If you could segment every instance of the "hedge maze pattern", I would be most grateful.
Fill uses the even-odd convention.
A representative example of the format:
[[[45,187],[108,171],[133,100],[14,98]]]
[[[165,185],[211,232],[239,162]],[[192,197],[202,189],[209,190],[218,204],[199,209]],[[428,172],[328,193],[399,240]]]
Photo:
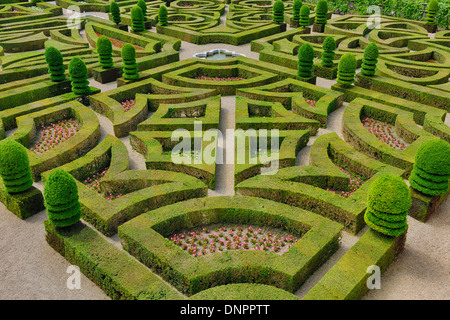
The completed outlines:
[[[302,299],[360,299],[366,292],[367,266],[378,265],[384,272],[406,242],[406,233],[396,237],[386,236],[366,226],[364,218],[370,184],[381,175],[388,173],[407,180],[413,169],[417,151],[424,142],[439,140],[450,142],[450,130],[444,119],[450,111],[450,31],[438,31],[431,38],[424,22],[381,15],[380,29],[366,24],[370,16],[321,14],[316,21],[316,4],[305,3],[311,13],[300,24],[293,12],[294,1],[285,1],[284,23],[273,22],[272,1],[264,0],[180,0],[171,2],[167,9],[167,24],[160,23],[158,12],[163,0],[146,1],[144,31],[132,31],[134,0],[117,1],[121,23],[115,23],[107,0],[39,2],[35,3],[10,0],[0,6],[0,139],[17,141],[26,148],[33,181],[46,183],[55,168],[63,169],[76,179],[83,220],[68,228],[57,228],[47,219],[45,226],[48,243],[114,299],[298,299],[294,294],[311,275],[337,251],[341,232],[359,235],[359,240]],[[260,159],[250,162],[251,153],[262,149],[258,142],[254,149],[235,140],[234,195],[213,197],[207,194],[217,186],[216,172],[220,164],[197,161],[197,154],[173,154],[172,132],[178,129],[213,144],[202,146],[201,152],[212,152],[214,159],[221,148],[217,131],[220,126],[223,97],[236,96],[234,128],[250,132],[249,140],[261,138],[275,139],[271,130],[279,130],[279,147],[266,152],[278,155],[278,171],[262,175],[260,170],[270,164]],[[300,238],[283,255],[255,250],[229,250],[195,258],[168,239],[175,233],[212,224],[251,225],[284,229]],[[178,59],[183,40],[195,44],[224,43],[236,46],[249,43],[259,60],[240,56],[222,60]],[[35,187],[17,195],[10,195],[0,180],[0,199],[8,209],[23,219],[44,209],[43,194]],[[70,118],[80,129],[42,154],[31,150],[42,134],[42,128]],[[118,83],[111,89],[105,91],[90,85],[88,95],[72,93],[68,64],[76,56],[86,63],[88,77],[102,84]],[[411,217],[424,221],[449,193],[432,197],[412,189]],[[346,53],[354,54],[358,68],[354,83],[348,87],[336,83],[339,59]],[[52,46],[62,53],[66,79],[55,82],[50,77],[44,51]],[[389,127],[389,134],[408,145],[405,149],[394,148],[366,129],[364,118]],[[307,79],[298,76],[298,51],[306,43],[314,49],[312,76]],[[131,43],[136,53],[137,80],[128,80],[123,77],[122,47]],[[365,47],[374,42],[380,50],[375,73],[372,77],[360,73]],[[97,44],[100,36],[106,36],[112,43],[112,67],[100,66]],[[90,15],[74,21],[66,13],[73,4],[83,11],[109,14],[109,20]],[[145,158],[145,170],[130,170],[130,152],[124,141]],[[344,107],[341,133],[327,130],[330,114]],[[328,36],[334,40],[337,47],[325,67],[321,55],[329,56],[322,46]],[[310,150],[304,165],[298,165],[298,154],[308,146]],[[111,122],[112,132],[104,134],[99,115]],[[240,148],[250,155],[242,165],[237,158]],[[107,239],[117,233],[120,239],[121,249]],[[319,87],[319,78],[332,82],[331,87]]]

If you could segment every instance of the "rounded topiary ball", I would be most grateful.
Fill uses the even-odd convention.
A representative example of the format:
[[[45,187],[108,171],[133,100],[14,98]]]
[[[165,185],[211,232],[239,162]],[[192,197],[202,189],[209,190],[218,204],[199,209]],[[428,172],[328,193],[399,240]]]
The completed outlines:
[[[337,82],[342,85],[346,87],[347,87],[351,86],[354,81],[354,79],[356,71],[357,63],[356,59],[352,53],[346,53],[340,58],[338,66],[338,71]]]
[[[29,159],[25,147],[18,142],[13,140],[8,139],[0,141],[0,175],[3,181],[5,188],[8,193],[18,193],[26,191],[32,186],[33,182],[29,163]]]
[[[315,19],[315,23],[320,24],[325,24],[327,23],[327,19],[328,5],[326,0],[319,0],[315,9],[316,16]]]
[[[112,57],[113,47],[110,39],[103,35],[98,38],[97,43],[97,52],[99,56],[99,60],[100,64],[101,67],[107,69],[112,67],[113,65],[113,61]]]
[[[306,5],[303,5],[300,9],[300,23],[299,21],[300,26],[306,27],[310,25],[310,17],[309,19],[310,13],[310,7]]]
[[[409,179],[410,184],[412,188],[430,196],[435,196],[444,194],[449,190],[450,168],[450,145],[447,141],[440,139],[427,141],[421,144],[416,153],[414,166]]]
[[[307,78],[312,76],[313,67],[314,51],[311,45],[310,45],[306,43],[299,48],[298,55],[298,76],[303,78]]]
[[[50,77],[52,81],[58,82],[62,81],[66,79],[65,70],[63,63],[63,57],[60,51],[57,49],[53,47],[48,47],[45,51],[45,59],[48,65],[48,69],[50,74]]]
[[[331,36],[327,36],[329,37],[326,37],[322,45],[322,50],[323,48],[322,55],[322,60],[321,62],[324,67],[331,67],[334,65],[333,62],[335,55],[336,43],[335,39]]]
[[[407,222],[406,218],[411,204],[411,194],[409,188],[401,177],[390,174],[382,174],[371,183],[367,195],[367,208],[364,217],[365,222],[370,228],[386,235],[395,237],[404,233],[407,228]]]
[[[78,222],[81,216],[81,207],[78,194],[78,188],[75,179],[67,172],[61,169],[56,169],[51,172],[44,186],[44,203],[47,210],[47,214],[50,221],[53,225],[60,227],[68,227]]]
[[[378,60],[379,52],[378,47],[375,43],[371,43],[365,48],[363,58],[363,63],[361,69],[361,73],[366,76],[371,76],[375,74],[376,66]]]
[[[71,78],[72,90],[75,94],[80,95],[86,94],[90,92],[88,77],[88,71],[84,61],[77,57],[74,57],[69,64],[69,73]]]

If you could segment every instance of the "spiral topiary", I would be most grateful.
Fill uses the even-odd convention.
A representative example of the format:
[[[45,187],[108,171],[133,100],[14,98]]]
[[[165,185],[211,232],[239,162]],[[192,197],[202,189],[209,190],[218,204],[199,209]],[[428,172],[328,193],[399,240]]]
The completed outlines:
[[[409,180],[410,184],[412,188],[430,196],[437,196],[445,194],[449,190],[450,168],[450,144],[444,140],[440,139],[436,140],[426,141],[419,147],[415,156],[415,162]]]
[[[61,169],[55,169],[50,174],[44,186],[44,204],[47,210],[47,214],[50,222],[57,227],[68,227],[78,222],[81,216],[81,207],[78,194],[78,188],[75,179],[67,172]]]
[[[121,23],[121,20],[120,9],[118,5],[115,1],[112,1],[110,5],[110,9],[112,20],[114,23],[119,24]]]
[[[73,94],[74,93],[78,95],[82,95],[86,94],[90,92],[88,77],[88,71],[84,61],[77,57],[74,57],[69,64],[69,72],[71,80]]]
[[[351,86],[354,81],[354,79],[356,71],[357,63],[355,58],[353,54],[351,53],[346,53],[341,57],[338,65],[338,69],[337,82],[342,85],[346,87],[347,87]]]
[[[277,0],[273,5],[273,21],[277,23],[283,23],[284,21],[284,12],[285,8],[284,4],[281,0]]]
[[[123,66],[123,78],[127,80],[134,80],[139,78],[138,67],[138,66],[136,62],[136,54],[134,46],[130,44],[126,44],[122,47],[121,56],[122,54]]]
[[[144,22],[148,21],[147,16],[147,5],[145,1],[143,0],[139,0],[137,4],[141,9],[143,13]]]
[[[362,74],[366,76],[371,76],[375,74],[376,66],[379,53],[378,47],[375,43],[371,43],[365,48],[364,52],[363,61],[361,71]]]
[[[63,57],[60,51],[57,49],[53,47],[48,47],[45,51],[45,58],[48,65],[48,69],[50,74],[50,79],[55,82],[59,82],[64,80],[66,79],[65,70],[63,63]]]
[[[302,0],[295,0],[293,4],[293,15],[292,20],[295,22],[299,22],[300,20],[300,10],[302,6]]]
[[[300,10],[300,18],[299,25],[305,27],[306,27],[310,25],[310,17],[309,19],[310,13],[310,7],[306,5],[303,5]]]
[[[101,67],[105,69],[109,69],[113,66],[113,62],[112,55],[113,49],[111,41],[108,37],[107,37],[103,35],[98,38],[97,43],[97,52],[99,56],[99,62]]]
[[[163,5],[159,7],[158,14],[158,21],[160,25],[165,26],[168,24],[168,12],[166,6]]]
[[[315,19],[315,23],[320,24],[326,24],[327,22],[328,5],[326,0],[319,0],[315,9],[315,13],[316,15]]]
[[[335,39],[331,36],[327,36],[329,37],[326,37],[322,45],[322,49],[323,49],[322,53],[322,57],[321,64],[325,67],[333,67],[333,62],[335,55],[336,43]]]
[[[312,46],[306,43],[301,46],[298,52],[298,76],[304,78],[308,78],[312,76],[313,65],[314,53]]]
[[[29,163],[29,159],[25,147],[18,142],[13,140],[8,139],[0,141],[0,174],[7,192],[12,194],[19,193],[26,191],[32,186],[33,182]]]
[[[131,9],[131,27],[132,31],[136,32],[140,32],[145,30],[144,21],[144,17],[142,9],[138,6],[136,6]]]
[[[438,0],[431,0],[428,4],[426,11],[426,24],[429,25],[436,25],[436,16],[439,9],[439,4]]]
[[[411,204],[411,194],[409,188],[401,177],[390,174],[381,174],[370,186],[367,195],[367,208],[364,217],[365,222],[370,228],[388,236],[396,237],[404,233],[407,228],[407,222],[406,218]]]

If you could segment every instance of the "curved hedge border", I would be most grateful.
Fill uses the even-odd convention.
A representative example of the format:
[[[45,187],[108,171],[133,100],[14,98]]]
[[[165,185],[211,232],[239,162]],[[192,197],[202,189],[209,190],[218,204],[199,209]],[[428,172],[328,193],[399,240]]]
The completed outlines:
[[[200,292],[190,297],[191,300],[284,300],[282,301],[291,300],[298,300],[298,297],[293,294],[278,288],[272,286],[260,284],[253,284],[242,283],[238,284],[230,284],[211,288]]]

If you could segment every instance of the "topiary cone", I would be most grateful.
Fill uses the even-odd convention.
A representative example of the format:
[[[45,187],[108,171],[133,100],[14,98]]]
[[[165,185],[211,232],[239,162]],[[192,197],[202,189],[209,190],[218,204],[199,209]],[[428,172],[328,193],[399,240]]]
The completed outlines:
[[[73,92],[78,95],[82,95],[86,94],[90,92],[88,77],[88,71],[86,66],[84,62],[78,57],[74,57],[69,64],[69,72],[71,80],[72,88]]]
[[[355,58],[353,54],[351,53],[346,53],[341,57],[338,65],[338,69],[337,82],[342,85],[346,87],[348,87],[352,85],[353,84],[356,71],[357,63]]]
[[[328,5],[326,0],[319,0],[315,9],[315,13],[316,15],[315,19],[315,23],[320,24],[326,24],[327,22]]]
[[[145,30],[144,21],[144,16],[141,8],[137,6],[136,6],[131,9],[131,25],[132,31],[136,32],[140,32]]]
[[[312,46],[306,43],[301,46],[298,52],[298,76],[304,78],[308,78],[312,76],[313,65],[314,53]]]
[[[105,69],[109,69],[113,66],[113,62],[112,55],[113,49],[111,41],[108,37],[107,37],[103,35],[98,38],[97,43],[97,52],[99,56],[99,62],[101,67]]]
[[[122,48],[121,55],[122,53],[123,67],[123,78],[127,80],[135,80],[139,78],[138,67],[138,66],[136,62],[136,54],[134,46],[130,44],[125,44]]]
[[[439,9],[439,4],[438,0],[431,0],[428,4],[426,12],[426,24],[431,25],[435,25],[436,23],[436,16]]]
[[[115,1],[112,1],[110,5],[110,9],[112,20],[114,23],[119,24],[121,23],[120,9],[118,5]]]
[[[12,194],[19,193],[26,191],[32,186],[33,182],[29,163],[29,159],[25,147],[18,142],[10,139],[0,141],[0,174],[7,192]]]
[[[407,222],[406,218],[408,214],[411,203],[411,194],[408,187],[401,177],[390,174],[383,174],[376,178],[369,187],[367,195],[367,208],[364,217],[365,222],[370,228],[375,230],[388,236],[392,236],[396,237],[404,233],[407,228]]]
[[[49,219],[52,224],[58,227],[68,227],[78,222],[81,216],[81,206],[78,195],[78,188],[75,179],[67,172],[61,169],[56,169],[51,172],[44,186],[44,204],[47,210],[47,214]]]
[[[144,22],[148,21],[147,16],[147,5],[145,1],[143,0],[139,0],[137,3],[137,7],[138,5],[141,9],[143,14],[143,20]]]
[[[45,58],[48,65],[48,69],[50,74],[50,79],[53,81],[58,82],[62,81],[66,79],[65,70],[63,63],[63,58],[61,52],[57,49],[53,47],[48,47],[45,51]]]
[[[160,25],[165,26],[168,24],[168,12],[166,6],[163,5],[159,7],[158,14],[158,21]]]
[[[296,22],[299,22],[300,20],[300,10],[302,6],[302,0],[294,0],[292,12],[293,12],[292,20]]]
[[[432,140],[422,143],[415,156],[415,162],[409,180],[410,184],[412,188],[430,196],[437,196],[445,194],[449,190],[450,168],[450,145],[447,141],[440,139],[436,140]]]
[[[366,76],[371,76],[375,74],[378,56],[379,55],[379,51],[377,45],[374,43],[370,43],[365,49],[363,59],[363,63],[361,69],[361,73]]]
[[[300,10],[300,20],[299,22],[300,26],[306,27],[310,25],[310,17],[309,19],[310,11],[310,7],[306,5],[303,5]]]
[[[284,12],[285,8],[284,4],[281,0],[277,0],[273,5],[273,21],[277,23],[283,23],[284,21]]]
[[[326,37],[322,45],[322,49],[323,49],[322,53],[322,57],[321,64],[325,67],[333,67],[334,63],[333,62],[335,56],[336,42],[334,38],[330,36]]]

